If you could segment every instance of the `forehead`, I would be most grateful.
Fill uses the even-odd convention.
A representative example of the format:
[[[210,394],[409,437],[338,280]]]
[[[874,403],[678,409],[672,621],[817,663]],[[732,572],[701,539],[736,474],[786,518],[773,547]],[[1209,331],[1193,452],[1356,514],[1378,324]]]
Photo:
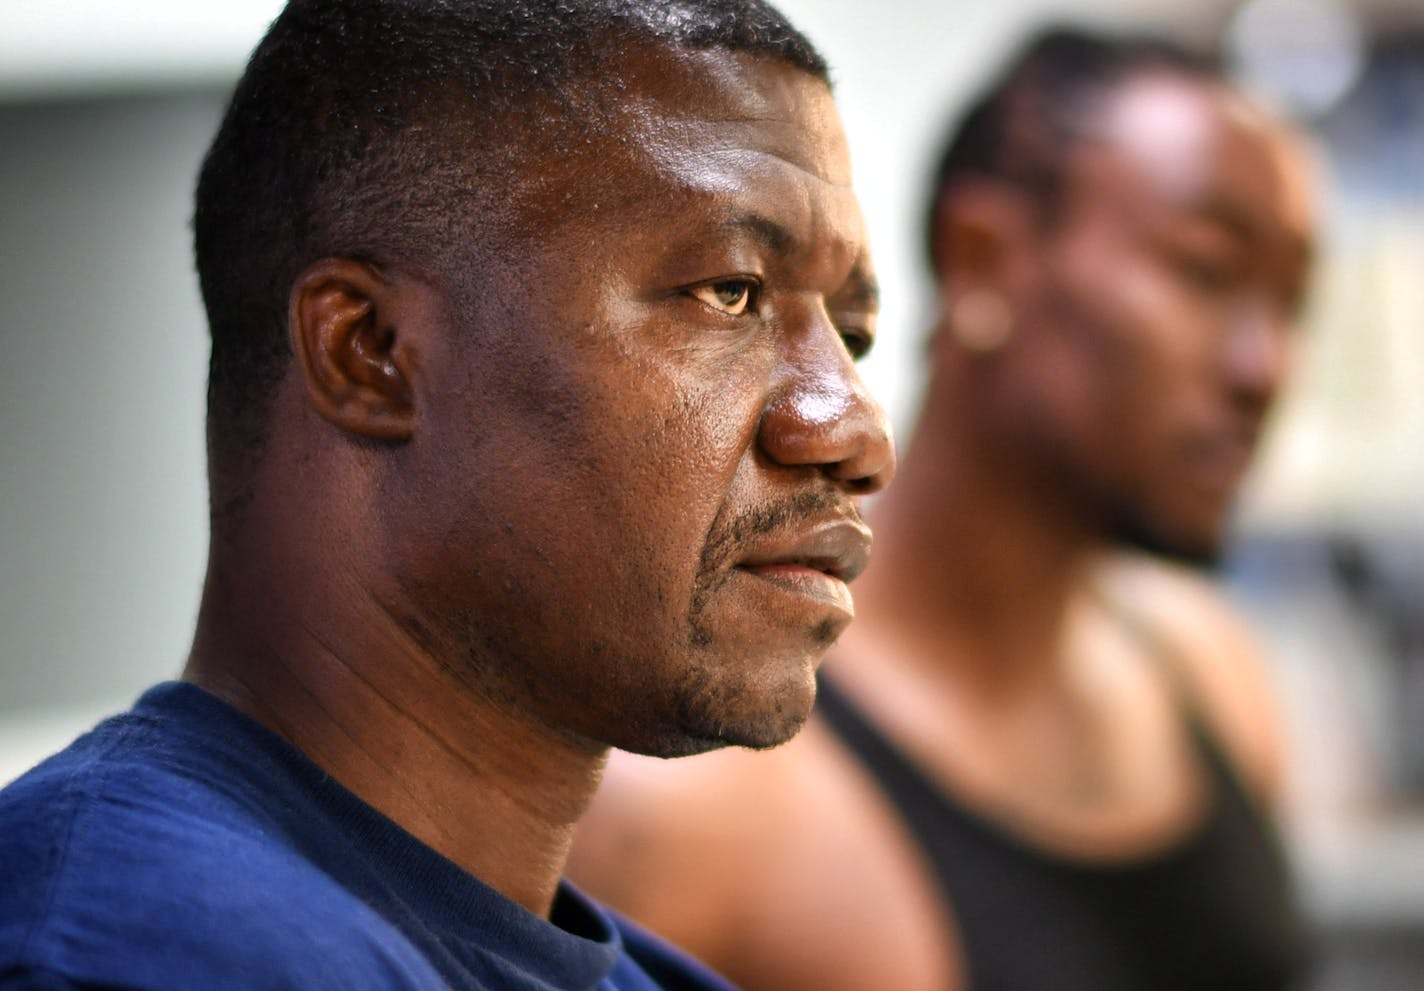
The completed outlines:
[[[713,49],[704,51],[636,50],[618,58],[615,72],[599,81],[602,106],[597,127],[573,154],[539,163],[529,204],[548,223],[638,227],[691,210],[728,214],[775,214],[778,225],[797,229],[816,240],[863,242],[860,217],[852,189],[848,146],[828,86],[812,75],[782,61]]]
[[[1214,213],[1236,225],[1281,229],[1307,239],[1313,226],[1313,185],[1303,151],[1281,126],[1225,86],[1162,73],[1145,75],[1123,85],[1109,100],[1086,156],[1086,171],[1102,178],[1101,187],[1139,207],[1146,205]]]
[[[630,138],[643,142],[648,151],[662,158],[748,151],[774,157],[831,186],[850,186],[849,151],[829,88],[818,79],[784,62],[718,50],[654,52],[630,57],[625,66],[626,88],[620,116]]]

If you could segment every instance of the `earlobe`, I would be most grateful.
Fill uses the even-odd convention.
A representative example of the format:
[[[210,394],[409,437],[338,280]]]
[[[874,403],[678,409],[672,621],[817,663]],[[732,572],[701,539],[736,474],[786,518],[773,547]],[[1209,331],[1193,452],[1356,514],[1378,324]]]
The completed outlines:
[[[1024,194],[996,180],[965,181],[939,199],[935,216],[936,272],[941,309],[933,341],[935,347],[950,343],[955,351],[987,355],[998,351],[1008,342],[1016,323],[1013,303],[1023,286],[1023,253],[1032,236],[1030,207]]]
[[[407,343],[398,322],[397,290],[372,265],[345,257],[320,260],[302,272],[292,286],[289,305],[289,329],[293,350],[310,405],[326,420],[357,435],[384,440],[407,440],[414,429],[414,408],[406,350]]]

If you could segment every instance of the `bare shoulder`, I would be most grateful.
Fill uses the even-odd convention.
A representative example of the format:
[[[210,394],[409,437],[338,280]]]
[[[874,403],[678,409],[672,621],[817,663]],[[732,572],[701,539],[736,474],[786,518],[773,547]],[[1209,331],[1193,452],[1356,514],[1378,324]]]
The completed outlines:
[[[731,749],[668,761],[616,752],[610,758],[602,786],[578,829],[569,869],[569,877],[582,888],[698,956],[724,969],[741,936],[746,905],[770,879],[768,871],[777,851],[801,829],[808,805],[796,796],[816,776],[805,767],[815,756],[805,754],[804,736],[782,747],[764,752]]]
[[[814,989],[836,991],[882,986],[910,989],[946,986],[946,964],[937,947],[943,936],[933,904],[904,887],[921,883],[922,867],[902,848],[891,818],[822,725],[813,719],[791,743],[767,752],[732,750],[668,761],[614,754],[603,787],[579,829],[568,873],[579,886],[715,966],[747,991]],[[916,973],[912,980],[884,971],[888,959]]]
[[[1169,650],[1188,691],[1247,782],[1265,802],[1276,800],[1284,772],[1284,755],[1275,692],[1260,641],[1213,580],[1197,571],[1154,558],[1123,554],[1105,564],[1101,577],[1110,597],[1143,623],[1149,632]]]
[[[735,887],[735,877],[761,846],[772,844],[783,829],[794,828],[796,807],[786,792],[797,786],[799,758],[794,744],[762,753],[733,749],[669,760],[613,752],[598,793],[579,826],[570,867],[571,878],[617,907],[636,915],[658,899],[657,889],[675,885],[649,884],[650,878],[666,878],[684,884],[695,880],[697,890],[715,895],[715,889]],[[709,862],[727,861],[708,871]],[[736,850],[737,858],[720,856]]]

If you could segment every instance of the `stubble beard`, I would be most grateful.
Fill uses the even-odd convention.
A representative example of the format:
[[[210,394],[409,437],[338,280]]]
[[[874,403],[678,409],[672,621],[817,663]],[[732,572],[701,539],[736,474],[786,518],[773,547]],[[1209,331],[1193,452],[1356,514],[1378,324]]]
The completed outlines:
[[[677,732],[659,740],[658,756],[683,756],[728,746],[767,749],[790,741],[806,722],[814,696],[814,667],[839,634],[838,625],[827,619],[806,633],[806,654],[799,662],[789,657],[770,666],[765,658],[723,654],[738,637],[719,634],[709,612],[731,578],[749,540],[788,528],[804,519],[847,511],[847,497],[832,491],[810,491],[733,515],[720,511],[709,530],[694,582],[688,613],[686,639],[687,671],[674,683],[674,710]]]
[[[1109,541],[1117,546],[1140,551],[1198,569],[1211,570],[1220,565],[1224,544],[1223,529],[1219,522],[1210,532],[1195,532],[1182,527],[1174,528],[1164,523],[1144,507],[1125,500],[1103,499],[1099,504],[1100,527]]]

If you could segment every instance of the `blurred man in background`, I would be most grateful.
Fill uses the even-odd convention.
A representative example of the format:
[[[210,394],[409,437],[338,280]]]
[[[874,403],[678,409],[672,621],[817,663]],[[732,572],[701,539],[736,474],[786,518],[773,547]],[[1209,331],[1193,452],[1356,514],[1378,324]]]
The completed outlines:
[[[1282,757],[1270,693],[1252,642],[1209,584],[1182,564],[1210,562],[1220,550],[1229,508],[1286,371],[1310,258],[1313,223],[1302,156],[1279,124],[1245,102],[1211,67],[1161,43],[1048,31],[1018,55],[952,134],[939,166],[927,220],[929,253],[941,301],[925,404],[897,485],[876,507],[877,546],[852,625],[823,676],[815,719],[796,742],[771,754],[725,753],[674,770],[643,761],[615,762],[574,855],[573,877],[756,991],[944,991],[947,987],[1104,991],[1286,987],[1300,971],[1305,943],[1268,813],[1281,783]]]
[[[7,989],[723,989],[716,976],[603,911],[560,880],[575,824],[597,785],[609,746],[668,756],[733,744],[765,746],[786,740],[808,717],[818,660],[851,618],[847,583],[863,568],[870,541],[855,500],[888,482],[895,459],[884,414],[865,392],[853,362],[872,342],[876,293],[843,137],[820,56],[781,16],[758,0],[467,0],[292,0],[254,54],[202,169],[194,222],[197,264],[213,337],[208,419],[212,540],[204,597],[184,681],[163,685],[0,793],[0,987]]]

